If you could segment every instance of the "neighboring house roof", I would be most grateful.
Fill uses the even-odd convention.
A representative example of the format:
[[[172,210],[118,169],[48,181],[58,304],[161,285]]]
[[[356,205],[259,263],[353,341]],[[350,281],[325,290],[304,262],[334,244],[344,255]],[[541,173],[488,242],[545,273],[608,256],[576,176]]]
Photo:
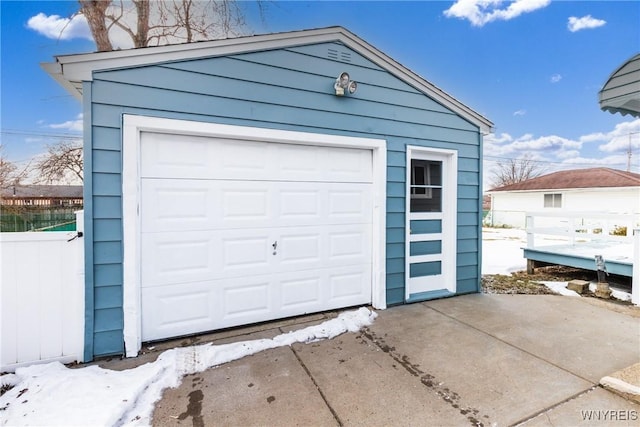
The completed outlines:
[[[640,187],[640,174],[607,168],[590,168],[556,172],[526,180],[519,183],[504,186],[491,189],[489,192],[524,191],[547,190],[589,188],[630,187]]]
[[[614,72],[611,75],[599,93],[599,101],[601,109],[613,113],[619,113],[623,115],[629,114],[635,117],[640,117],[640,54],[637,54],[628,60]]]
[[[15,186],[11,186],[0,191],[0,198],[20,198],[24,199],[47,198],[58,198],[79,199],[83,198],[83,186],[69,185],[19,185]]]
[[[167,62],[229,55],[335,41],[342,43],[459,115],[480,128],[483,133],[489,133],[493,126],[492,122],[431,83],[394,60],[343,27],[329,27],[325,28],[233,38],[220,40],[94,53],[56,56],[56,62],[40,64],[49,74],[78,99],[82,99],[82,81],[92,81],[92,71],[140,66]]]

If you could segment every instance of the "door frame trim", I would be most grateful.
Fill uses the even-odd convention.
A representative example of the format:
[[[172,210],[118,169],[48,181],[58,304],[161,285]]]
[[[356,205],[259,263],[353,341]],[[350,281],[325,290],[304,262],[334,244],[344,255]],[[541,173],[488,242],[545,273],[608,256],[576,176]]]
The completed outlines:
[[[458,160],[458,151],[455,150],[406,145],[405,214],[405,302],[410,302],[432,298],[443,293],[455,294],[457,287],[457,205],[458,192],[457,188]],[[440,233],[434,233],[428,240],[435,240],[440,239],[442,243],[441,250],[442,257],[441,272],[443,283],[442,288],[424,292],[412,293],[409,285],[411,260],[410,247],[412,241],[424,241],[425,239],[412,238],[410,227],[410,220],[427,220],[442,216],[442,228]],[[445,214],[444,209],[441,215],[427,212],[411,214],[410,209],[411,197],[410,193],[411,179],[411,159],[422,159],[443,161],[443,180],[442,184],[443,192],[442,205],[447,207],[450,214]],[[423,295],[417,299],[416,295]]]
[[[126,357],[136,357],[141,348],[142,327],[140,253],[140,194],[141,136],[143,132],[150,132],[234,139],[241,141],[255,141],[307,145],[364,149],[372,151],[373,165],[373,191],[372,274],[371,303],[375,309],[386,309],[386,175],[387,159],[386,140],[252,127],[124,114],[122,118],[122,212],[123,234],[123,304],[124,324],[123,331]]]

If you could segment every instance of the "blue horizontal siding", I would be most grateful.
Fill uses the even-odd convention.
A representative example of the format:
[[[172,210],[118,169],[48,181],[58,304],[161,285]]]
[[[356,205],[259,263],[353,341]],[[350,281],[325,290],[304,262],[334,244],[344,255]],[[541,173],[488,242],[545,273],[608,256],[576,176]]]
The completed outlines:
[[[325,59],[328,57],[328,50],[334,50],[337,54],[339,61],[342,53],[348,53],[348,62],[352,64],[380,71],[384,70],[378,65],[359,55],[351,55],[349,50],[344,44],[337,42],[328,42],[326,43],[320,43],[312,45],[308,45],[299,47],[291,47],[284,50],[299,53],[308,56],[312,56]]]
[[[388,258],[403,258],[405,250],[404,243],[387,243],[386,246],[386,253]]]
[[[387,288],[386,293],[387,305],[390,306],[399,305],[404,303],[404,288],[390,288],[392,289]]]
[[[411,145],[454,150],[458,152],[458,256],[459,268],[458,292],[472,292],[472,285],[479,280],[473,272],[477,268],[481,151],[478,128],[417,90],[339,43],[323,43],[285,49],[137,67],[131,69],[96,72],[92,83],[85,86],[85,94],[91,97],[90,111],[85,113],[91,120],[91,153],[86,184],[91,187],[87,197],[92,224],[88,235],[91,239],[87,259],[93,264],[88,281],[96,288],[94,309],[93,350],[96,356],[122,353],[122,228],[121,123],[123,114],[131,114],[234,125],[385,139],[387,143],[387,253],[386,268],[387,304],[403,303],[405,288],[405,206],[406,146]],[[333,83],[338,73],[346,70],[359,84],[359,91],[353,96],[337,97],[333,94]],[[427,221],[415,221],[410,225],[415,232],[440,232],[441,225],[434,229]],[[332,60],[327,57],[328,49],[352,55],[349,63]],[[421,273],[435,267],[415,264],[411,268]]]
[[[106,242],[94,242],[93,248],[94,260],[94,264],[108,264],[121,263],[123,258],[122,257],[122,245],[120,241],[108,241]]]
[[[93,157],[92,172],[95,173],[102,172],[106,173],[119,174],[122,169],[121,159],[121,155],[119,151],[104,150],[94,150],[92,155]]]
[[[93,237],[94,241],[109,241],[114,239],[121,240],[122,226],[122,221],[119,219],[96,219],[94,222],[94,235]]]
[[[404,227],[391,228],[387,227],[386,231],[386,235],[387,243],[404,243],[405,237],[405,231]]]
[[[389,197],[387,200],[387,212],[393,213],[392,212],[404,213],[405,209],[405,199],[403,198],[393,197]]]
[[[400,167],[394,166],[396,167],[388,167],[387,170],[387,181],[390,182],[395,182],[399,183],[404,184],[406,176],[406,172],[405,167]]]
[[[471,265],[469,266],[458,266],[457,269],[457,279],[460,280],[473,279],[477,277],[477,266],[475,265]]]
[[[119,197],[122,193],[122,189],[121,176],[119,173],[93,173],[93,190],[94,196],[115,196]]]
[[[96,287],[105,286],[122,286],[123,282],[123,271],[121,263],[115,263],[111,264],[99,264],[94,266],[94,279]]]
[[[99,331],[95,332],[94,337],[94,344],[93,351],[95,355],[105,356],[120,355],[124,353],[124,344],[122,332],[122,329],[111,329],[113,330]]]
[[[475,199],[464,199],[460,198],[459,200],[458,198],[458,212],[466,212],[477,213],[479,210],[479,203],[477,198]]]
[[[478,252],[458,252],[456,255],[457,267],[466,266],[472,266],[477,267],[478,263]]]
[[[457,283],[457,291],[456,289],[457,294],[475,293],[480,291],[480,279],[476,277],[472,279],[458,280]]]
[[[405,269],[404,257],[392,258],[387,255],[386,266],[386,270],[388,274],[400,273],[404,273]]]
[[[98,332],[116,330],[123,328],[123,312],[121,307],[117,307],[113,308],[108,308],[96,309],[95,322],[95,331]],[[122,335],[121,338],[122,341]]]
[[[122,307],[123,299],[123,293],[122,286],[115,286],[110,286],[96,287],[95,294],[96,305],[95,306],[96,309],[118,308]]]
[[[109,196],[94,196],[93,201],[94,219],[122,219],[122,212],[121,197]],[[116,237],[122,237],[120,236],[113,236]]]
[[[402,227],[403,228],[405,224],[405,217],[404,212],[400,213],[387,213],[386,220],[387,229],[388,228],[398,228]]]

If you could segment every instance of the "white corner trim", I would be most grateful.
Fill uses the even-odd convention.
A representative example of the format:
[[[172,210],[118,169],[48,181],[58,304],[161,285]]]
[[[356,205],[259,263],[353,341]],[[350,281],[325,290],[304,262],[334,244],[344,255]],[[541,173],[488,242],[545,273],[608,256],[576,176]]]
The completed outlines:
[[[122,126],[122,192],[123,214],[123,299],[125,352],[127,357],[136,357],[141,348],[142,332],[140,250],[140,176],[141,136],[143,132],[150,132],[176,134],[266,142],[367,149],[373,152],[373,182],[372,281],[371,297],[373,307],[377,309],[386,309],[386,140],[312,133],[179,120],[124,114]]]

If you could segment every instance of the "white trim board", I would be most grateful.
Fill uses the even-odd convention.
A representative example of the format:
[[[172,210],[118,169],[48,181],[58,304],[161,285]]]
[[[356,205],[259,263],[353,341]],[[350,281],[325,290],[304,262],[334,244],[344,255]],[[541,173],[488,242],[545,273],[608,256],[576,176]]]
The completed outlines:
[[[123,166],[122,170],[123,232],[123,299],[125,352],[127,357],[135,357],[141,348],[142,336],[140,294],[141,279],[140,268],[140,171],[141,133],[148,132],[179,134],[267,142],[367,149],[372,151],[373,159],[373,198],[372,305],[378,309],[386,309],[386,288],[385,284],[386,266],[386,144],[386,140],[320,134],[189,121],[130,115],[123,115]]]

